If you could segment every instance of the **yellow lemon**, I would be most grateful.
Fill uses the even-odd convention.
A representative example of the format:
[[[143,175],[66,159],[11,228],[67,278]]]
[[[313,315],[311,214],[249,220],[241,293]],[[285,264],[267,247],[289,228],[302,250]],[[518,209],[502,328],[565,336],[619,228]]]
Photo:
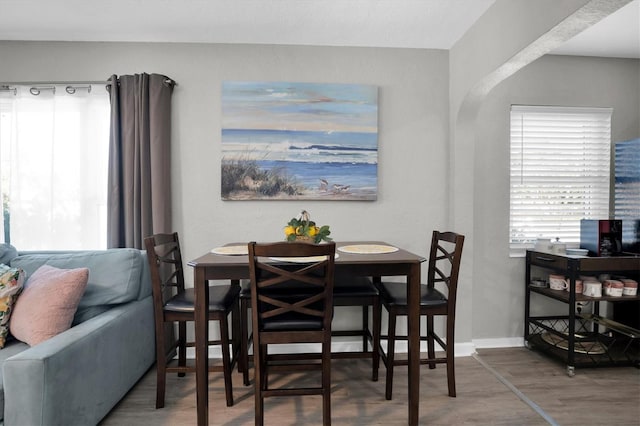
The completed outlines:
[[[284,230],[285,235],[288,236],[294,234],[295,234],[296,231],[294,227],[292,226],[286,226]]]
[[[310,227],[308,232],[309,236],[313,237],[314,236],[318,233],[318,227],[312,226],[314,227]]]

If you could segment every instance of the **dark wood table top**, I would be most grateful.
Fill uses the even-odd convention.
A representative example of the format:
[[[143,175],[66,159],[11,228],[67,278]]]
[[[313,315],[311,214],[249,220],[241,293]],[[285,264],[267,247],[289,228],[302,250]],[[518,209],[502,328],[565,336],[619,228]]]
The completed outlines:
[[[370,264],[374,263],[379,264],[393,264],[420,263],[427,260],[423,257],[398,247],[397,251],[389,253],[370,254],[366,253],[346,253],[339,250],[340,247],[351,245],[381,245],[397,247],[392,244],[379,241],[345,241],[343,242],[335,242],[337,247],[336,252],[338,255],[335,261],[337,267],[344,265]],[[247,261],[248,255],[222,255],[209,252],[189,262],[188,265],[194,267],[230,267],[248,265]],[[234,246],[246,244],[247,243],[229,243],[224,246]]]

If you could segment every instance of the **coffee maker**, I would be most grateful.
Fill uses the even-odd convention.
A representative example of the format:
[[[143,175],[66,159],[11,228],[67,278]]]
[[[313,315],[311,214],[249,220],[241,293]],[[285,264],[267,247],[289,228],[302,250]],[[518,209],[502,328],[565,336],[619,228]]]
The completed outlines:
[[[589,256],[600,256],[604,257],[611,256],[618,256],[623,253],[622,246],[622,220],[601,220],[581,219],[580,246],[581,248],[589,250]]]

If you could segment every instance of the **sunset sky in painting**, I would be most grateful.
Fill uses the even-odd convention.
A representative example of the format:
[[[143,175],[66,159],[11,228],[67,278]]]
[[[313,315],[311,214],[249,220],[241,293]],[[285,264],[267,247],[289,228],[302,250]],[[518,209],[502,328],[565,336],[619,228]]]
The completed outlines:
[[[377,132],[377,87],[362,85],[277,82],[252,82],[224,81],[222,88],[222,129],[267,129],[309,131]]]

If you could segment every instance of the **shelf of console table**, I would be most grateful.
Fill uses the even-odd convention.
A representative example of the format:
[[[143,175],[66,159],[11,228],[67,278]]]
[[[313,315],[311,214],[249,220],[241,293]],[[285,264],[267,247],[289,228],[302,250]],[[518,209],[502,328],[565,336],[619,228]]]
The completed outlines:
[[[527,251],[525,281],[526,288],[525,305],[525,342],[528,347],[539,350],[565,363],[570,376],[574,376],[576,367],[590,367],[624,365],[640,366],[640,330],[598,315],[601,303],[615,303],[625,301],[640,301],[640,295],[615,297],[604,296],[598,298],[585,296],[575,292],[575,281],[582,275],[594,275],[603,274],[622,275],[638,279],[640,274],[640,257],[589,257],[567,256],[531,251]],[[567,310],[560,315],[544,316],[531,316],[532,294],[536,294],[562,302],[567,305]],[[548,274],[554,273],[563,275],[569,278],[569,291],[530,286],[533,268]],[[593,302],[593,313],[581,313],[582,308],[587,302]]]

